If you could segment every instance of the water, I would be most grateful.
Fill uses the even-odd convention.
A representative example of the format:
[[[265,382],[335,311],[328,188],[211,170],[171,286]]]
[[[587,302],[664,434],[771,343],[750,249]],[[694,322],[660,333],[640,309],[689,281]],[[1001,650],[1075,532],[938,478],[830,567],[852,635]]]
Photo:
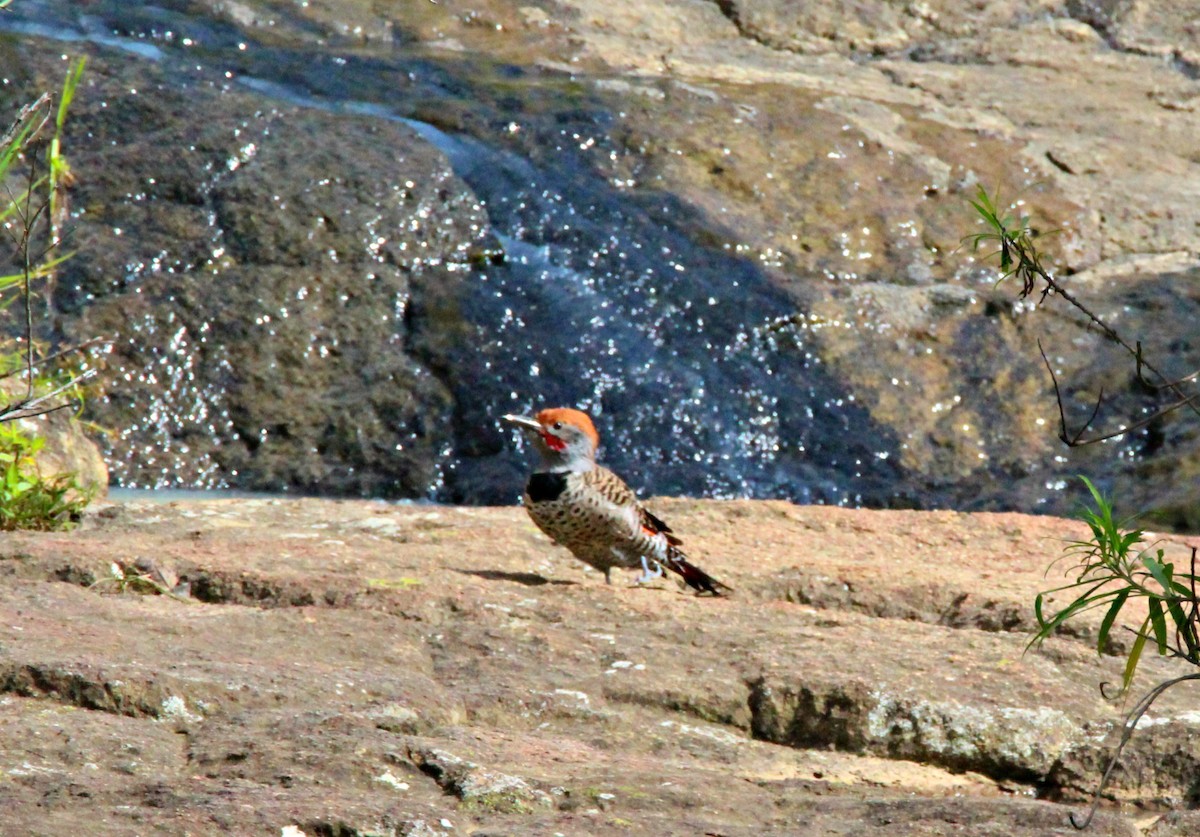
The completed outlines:
[[[469,97],[469,84],[426,56],[333,58],[266,48],[222,24],[194,19],[156,7],[100,5],[106,24],[53,3],[31,2],[14,19],[0,19],[11,31],[110,45],[145,59],[223,76],[278,103],[401,122],[440,149],[486,210],[499,262],[470,272],[460,302],[480,338],[459,348],[453,364],[475,373],[447,380],[456,398],[460,434],[484,427],[505,437],[504,447],[487,458],[452,447],[445,450],[427,495],[444,500],[505,501],[515,498],[518,485],[492,486],[479,479],[489,457],[523,468],[519,440],[498,425],[500,414],[573,404],[594,414],[604,439],[603,459],[642,491],[724,497],[787,497],[803,502],[888,504],[899,480],[899,440],[872,423],[868,414],[821,366],[794,303],[768,281],[759,263],[730,248],[697,245],[693,231],[705,223],[696,210],[664,194],[632,188],[636,178],[616,178],[624,153],[608,136],[614,117],[598,102],[585,102],[557,114],[522,114],[519,122],[498,123],[492,140],[452,133],[415,118],[387,79],[413,78],[428,111],[428,96]],[[195,377],[187,352],[164,351],[151,369],[128,382],[154,392],[144,426],[124,428],[114,455],[134,457],[145,474],[162,462],[157,483],[179,485],[175,472],[185,470],[196,486],[237,486],[245,475],[223,473],[210,461],[184,470],[170,428],[186,425],[208,408],[175,391]],[[229,416],[223,405],[211,419],[227,434]]]
[[[228,489],[132,488],[116,486],[109,489],[107,499],[113,502],[126,503],[164,503],[186,502],[200,500],[267,500],[280,499],[278,494],[244,491]]]

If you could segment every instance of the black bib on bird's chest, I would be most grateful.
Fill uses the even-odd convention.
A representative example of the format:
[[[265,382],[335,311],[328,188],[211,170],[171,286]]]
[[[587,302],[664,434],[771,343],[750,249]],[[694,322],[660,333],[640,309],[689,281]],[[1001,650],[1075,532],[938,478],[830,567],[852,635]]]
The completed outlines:
[[[568,474],[564,473],[542,472],[536,472],[531,475],[526,488],[527,493],[531,501],[537,503],[554,501],[566,490]]]

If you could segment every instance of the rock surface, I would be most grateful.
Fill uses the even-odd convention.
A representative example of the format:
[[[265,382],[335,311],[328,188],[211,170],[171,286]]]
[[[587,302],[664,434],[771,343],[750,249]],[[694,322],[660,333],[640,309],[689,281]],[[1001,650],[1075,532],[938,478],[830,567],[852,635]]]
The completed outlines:
[[[854,511],[774,503],[663,500],[653,504],[685,538],[695,560],[737,590],[726,599],[696,598],[665,582],[643,588],[611,585],[539,535],[521,510],[309,500],[224,500],[99,505],[72,534],[17,534],[0,541],[0,731],[6,827],[30,834],[280,833],[335,834],[781,834],[1044,835],[1071,832],[1066,815],[1084,804],[1102,769],[1122,710],[1101,700],[1096,685],[1119,678],[1120,658],[1094,655],[1094,622],[1025,654],[1033,595],[1056,581],[1043,567],[1080,525],[1054,518],[1017,515]],[[1189,685],[1161,698],[1114,777],[1113,798],[1139,807],[1104,808],[1091,834],[1187,834],[1186,813],[1145,813],[1191,802],[1200,746]],[[1144,662],[1140,687],[1174,669],[1153,658]],[[1174,556],[1200,541],[1174,536],[1163,545]],[[154,595],[146,576],[175,595]]]
[[[1200,444],[1195,414],[1182,414],[1105,445],[1065,452],[1054,438],[1057,409],[1035,342],[1040,337],[1064,385],[1072,430],[1084,422],[1101,387],[1111,400],[1100,421],[1115,428],[1153,408],[1126,358],[1051,300],[1038,314],[958,242],[975,229],[964,200],[982,183],[1059,235],[1043,239],[1051,264],[1077,294],[1176,377],[1200,367],[1193,325],[1199,315],[1196,33],[1180,1],[1105,3],[1018,0],[980,5],[666,0],[628,5],[578,0],[376,3],[351,0],[200,2],[177,6],[50,0],[19,5],[1,23],[21,35],[1,53],[7,104],[57,84],[64,68],[57,36],[94,53],[67,137],[77,172],[75,240],[84,256],[67,263],[58,301],[65,336],[117,336],[104,365],[110,392],[90,408],[108,436],[114,478],[126,485],[218,485],[507,503],[521,462],[494,417],[550,399],[597,411],[613,462],[642,488],[669,493],[772,496],[825,503],[1069,511],[1065,480],[1081,471],[1177,528],[1197,526]]]
[[[52,479],[56,476],[72,476],[78,485],[98,497],[103,497],[108,489],[109,480],[107,467],[100,451],[84,430],[74,413],[69,408],[15,421],[16,429],[24,435],[41,439],[44,444],[34,459],[42,478]],[[25,386],[14,378],[0,380],[0,405],[26,399]]]
[[[414,284],[452,281],[443,262],[470,233],[454,227],[471,221],[448,196],[463,194],[438,153],[405,127],[371,122],[348,130],[347,118],[291,109],[260,109],[258,101],[196,83],[183,88],[128,72],[134,61],[94,62],[88,78],[101,98],[75,116],[77,129],[101,137],[120,125],[139,124],[138,141],[107,150],[102,160],[81,152],[76,164],[92,173],[75,198],[85,203],[91,223],[81,225],[72,241],[80,253],[63,275],[59,303],[72,314],[67,330],[115,340],[98,362],[109,380],[90,415],[113,432],[104,436],[118,481],[212,484],[216,474],[245,474],[238,482],[248,488],[365,495],[420,494],[435,480],[438,452],[449,443],[449,394],[411,354],[403,322]],[[389,182],[376,176],[382,166],[418,169],[421,185]],[[157,92],[145,102],[115,92],[132,84],[152,85]],[[187,113],[205,112],[199,132]],[[308,139],[343,133],[337,144]],[[404,250],[429,263],[420,272]],[[270,141],[286,124],[287,143]],[[109,197],[136,193],[139,198],[114,202]]]

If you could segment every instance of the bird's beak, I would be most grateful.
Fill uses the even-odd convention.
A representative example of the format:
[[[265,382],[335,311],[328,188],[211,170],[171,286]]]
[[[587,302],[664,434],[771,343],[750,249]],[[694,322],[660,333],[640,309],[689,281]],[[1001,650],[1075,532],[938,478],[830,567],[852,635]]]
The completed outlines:
[[[540,434],[542,433],[542,426],[536,419],[517,415],[508,414],[502,417],[503,421],[513,424],[525,431]]]

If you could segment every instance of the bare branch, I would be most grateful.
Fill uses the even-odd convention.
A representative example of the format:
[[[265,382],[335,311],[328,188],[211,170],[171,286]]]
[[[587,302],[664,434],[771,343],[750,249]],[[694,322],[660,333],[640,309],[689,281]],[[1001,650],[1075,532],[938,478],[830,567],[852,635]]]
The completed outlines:
[[[54,411],[69,406],[69,402],[57,405],[49,405],[47,402],[95,375],[96,369],[90,369],[72,378],[52,391],[36,398],[28,398],[17,401],[0,408],[0,422],[32,417]]]
[[[1170,413],[1185,407],[1191,408],[1200,403],[1200,392],[1165,406],[1133,424],[1100,436],[1080,441],[1079,437],[1087,427],[1082,428],[1080,433],[1073,441],[1068,443],[1071,447],[1080,447],[1093,444],[1134,432],[1146,426]],[[1092,418],[1089,423],[1096,417],[1094,412]]]
[[[1196,373],[1177,380],[1170,379],[1153,364],[1144,357],[1140,341],[1132,346],[1076,297],[1061,286],[1036,260],[1036,251],[1033,257],[1031,269],[1035,269],[1045,284],[1042,298],[1052,291],[1085,315],[1089,321],[1099,328],[1108,339],[1124,348],[1135,361],[1137,378],[1151,389],[1170,390],[1178,396],[1178,401],[1168,411],[1187,407],[1200,417],[1200,404],[1197,404],[1195,395],[1190,395],[1181,389],[1181,384],[1189,381],[1200,373]],[[1148,370],[1156,376],[1162,383],[1158,385],[1144,379],[1143,369]]]
[[[84,351],[96,345],[110,345],[113,341],[102,338],[93,338],[75,345],[70,346],[40,358],[34,364],[35,369],[71,354]],[[0,380],[16,375],[22,372],[27,372],[27,369],[15,370],[0,373]]]
[[[1147,382],[1143,382],[1148,386],[1155,389],[1159,389],[1174,388],[1186,383],[1191,383],[1200,377],[1200,369],[1194,372],[1161,385],[1154,385]]]
[[[42,93],[37,99],[21,108],[11,125],[0,138],[0,148],[7,148],[28,124],[39,118],[38,110],[44,108],[44,113],[40,114],[40,120],[37,125],[29,128],[26,142],[35,139],[50,122],[53,114],[53,107],[50,93]]]
[[[1062,286],[1042,264],[1040,255],[1033,241],[1034,233],[1025,224],[1002,216],[995,208],[995,201],[981,188],[979,198],[970,202],[992,231],[968,236],[964,240],[971,240],[977,248],[982,241],[998,241],[1000,245],[999,255],[1004,278],[1015,276],[1021,283],[1019,298],[1024,299],[1032,295],[1042,282],[1039,306],[1052,294],[1059,296],[1078,311],[1109,340],[1122,347],[1134,359],[1136,379],[1148,389],[1155,391],[1171,391],[1176,397],[1176,401],[1135,426],[1140,427],[1166,413],[1187,408],[1200,417],[1200,397],[1184,390],[1183,385],[1194,381],[1200,375],[1200,371],[1173,380],[1146,359],[1140,340],[1132,345],[1085,304]],[[1128,427],[1094,439],[1084,440],[1083,435],[1096,419],[1103,401],[1102,394],[1088,421],[1073,438],[1067,432],[1060,388],[1054,379],[1056,395],[1060,409],[1060,438],[1070,446],[1088,444],[1130,432]],[[1151,373],[1161,382],[1156,384],[1146,379],[1145,370]],[[1053,380],[1055,374],[1046,360]]]
[[[1082,438],[1095,421],[1102,405],[1104,393],[1102,388],[1088,419],[1073,436],[1068,433],[1063,399],[1057,377],[1039,339],[1037,343],[1041,356],[1051,378],[1055,393],[1060,419],[1059,439],[1069,447],[1082,447],[1122,436],[1136,431],[1150,424],[1160,418],[1185,406],[1190,406],[1200,401],[1200,393],[1196,393],[1159,409],[1133,424],[1102,435],[1086,439]]]
[[[1056,397],[1056,401],[1060,416],[1060,425],[1059,438],[1065,443],[1069,444],[1063,402],[1057,378],[1055,373],[1046,355],[1039,337],[1037,344],[1043,360],[1051,377]]]
[[[1086,816],[1079,821],[1073,812],[1070,816],[1070,822],[1078,830],[1086,829],[1090,824],[1099,806],[1102,794],[1112,773],[1119,761],[1121,755],[1141,719],[1163,692],[1180,683],[1193,680],[1200,680],[1200,673],[1192,673],[1174,678],[1158,684],[1139,700],[1135,707],[1126,717],[1121,738],[1104,774]]]

